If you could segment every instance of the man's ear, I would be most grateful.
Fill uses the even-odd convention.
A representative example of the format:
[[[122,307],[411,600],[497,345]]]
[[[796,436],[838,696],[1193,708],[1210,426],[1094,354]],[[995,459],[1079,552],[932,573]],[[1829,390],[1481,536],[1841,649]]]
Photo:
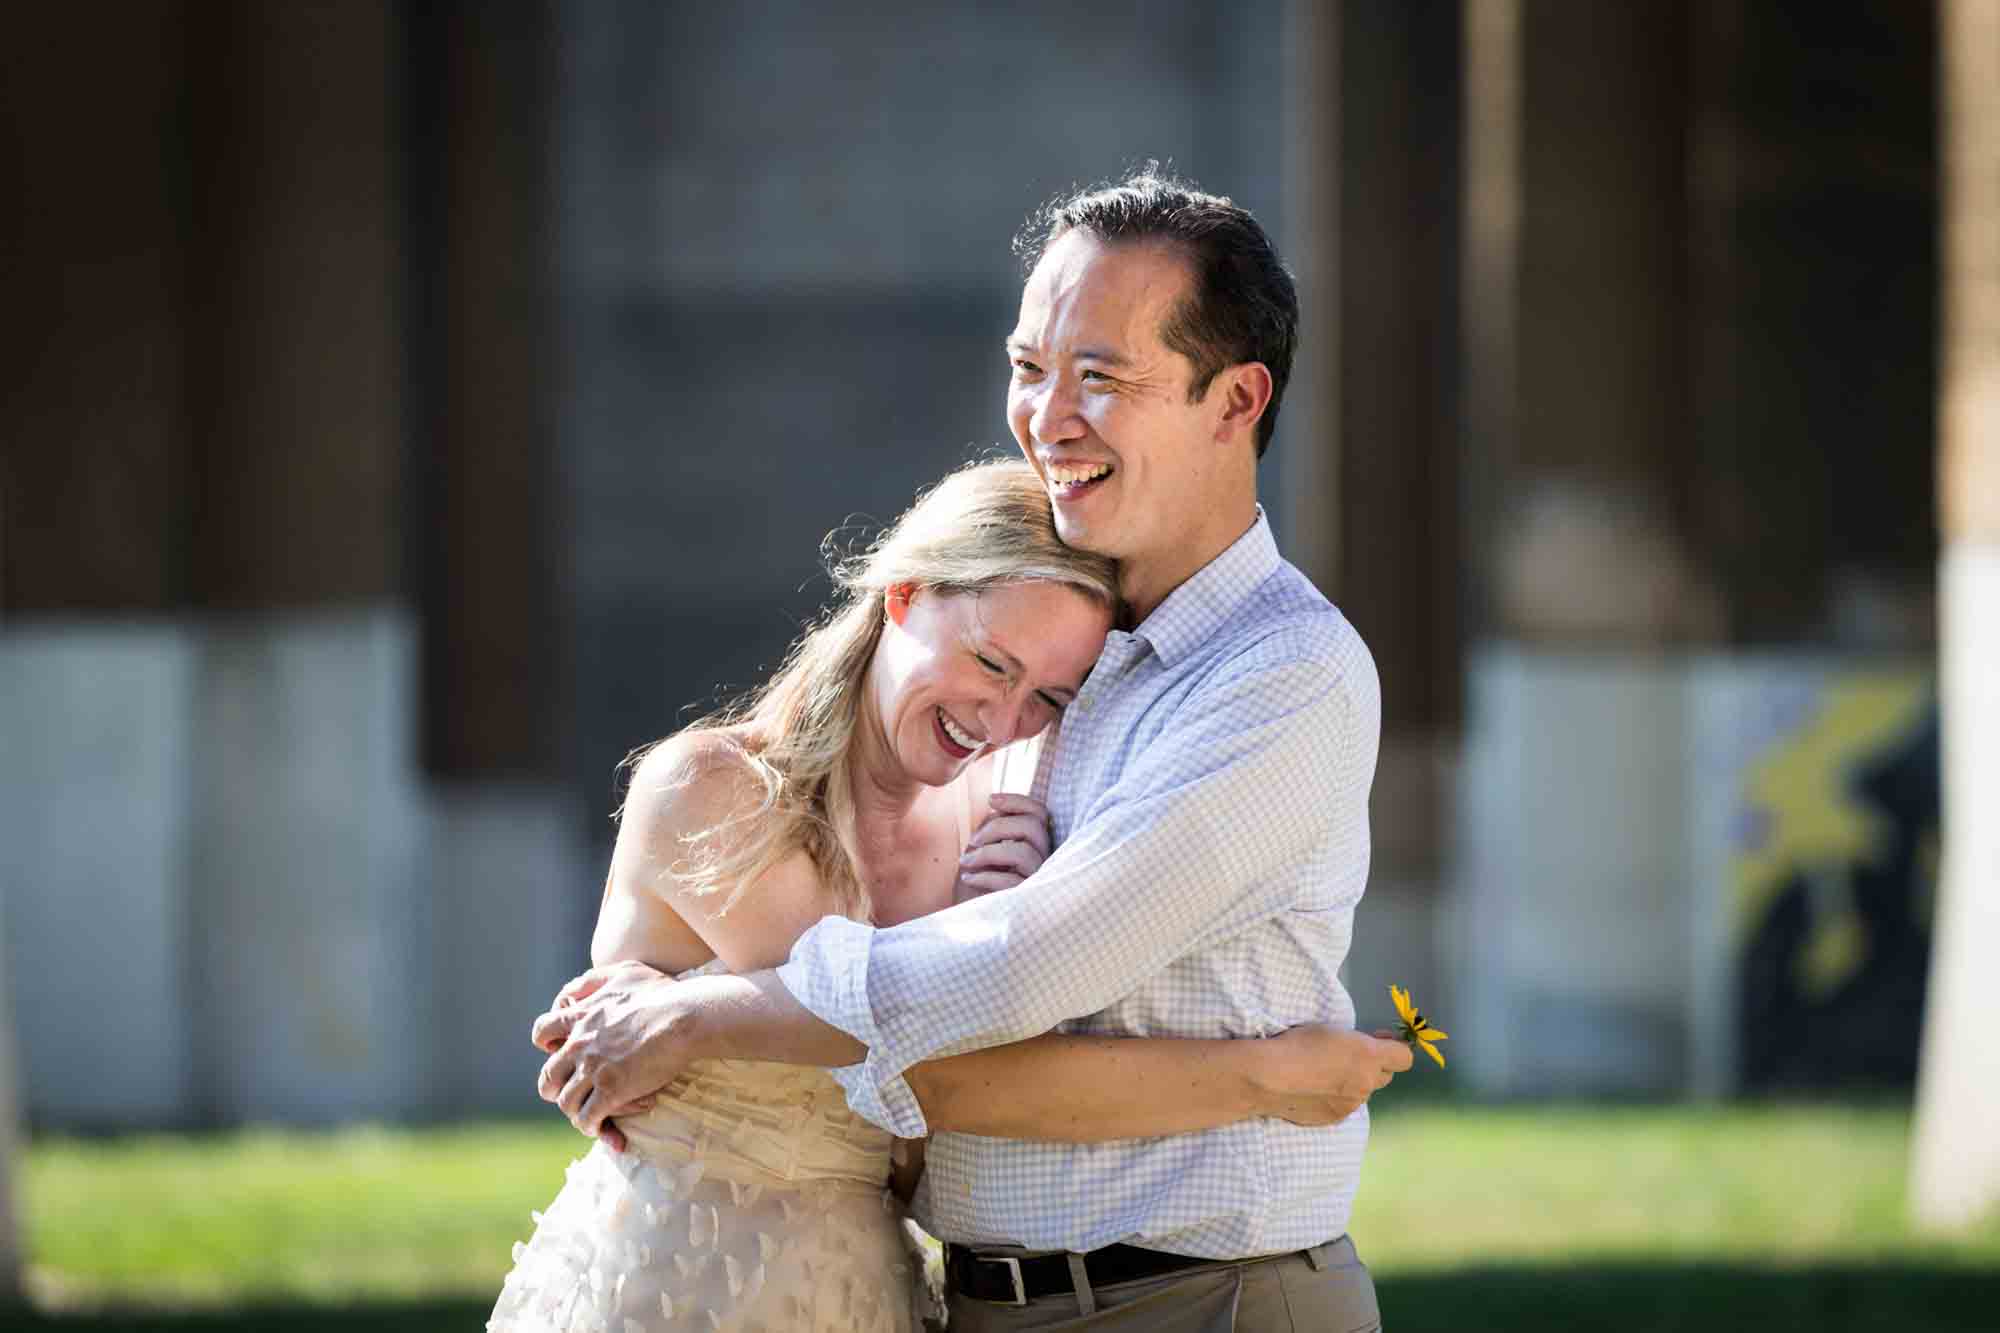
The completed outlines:
[[[900,626],[905,622],[910,606],[917,592],[916,584],[904,582],[891,585],[883,592],[886,617],[893,623]]]
[[[1211,390],[1220,389],[1223,393],[1223,412],[1218,425],[1218,436],[1253,435],[1257,424],[1269,404],[1274,389],[1269,369],[1262,362],[1248,362],[1228,367],[1219,372]]]

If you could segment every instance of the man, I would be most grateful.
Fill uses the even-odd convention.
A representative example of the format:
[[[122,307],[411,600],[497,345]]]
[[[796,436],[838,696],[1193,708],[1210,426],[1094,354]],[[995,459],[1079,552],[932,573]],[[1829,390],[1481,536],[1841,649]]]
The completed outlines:
[[[1366,807],[1379,733],[1379,690],[1369,654],[1344,619],[1277,553],[1256,497],[1256,462],[1269,442],[1291,364],[1297,324],[1295,289],[1259,224],[1229,202],[1149,172],[1047,205],[1022,239],[1031,267],[1012,336],[1008,415],[1015,438],[1046,484],[1065,541],[1118,558],[1130,629],[1114,631],[1043,762],[1055,849],[1022,886],[886,930],[830,917],[805,934],[777,972],[669,985],[629,972],[584,982],[536,1024],[536,1042],[554,1051],[541,1086],[586,1132],[699,1057],[731,1055],[833,1066],[855,1111],[907,1138],[925,1133],[923,1061],[1048,1031],[1204,1037],[1253,1037],[1306,1021],[1353,1027],[1353,1006],[1337,979],[1369,859]],[[1092,1146],[939,1135],[932,1142],[917,1214],[946,1242],[953,1330],[1040,1328],[1360,1330],[1379,1326],[1373,1286],[1345,1233],[1369,1125],[1364,1107],[1328,1129],[1257,1119],[1202,1133]],[[1355,1034],[1349,1048],[1355,1105],[1410,1063],[1406,1047]]]

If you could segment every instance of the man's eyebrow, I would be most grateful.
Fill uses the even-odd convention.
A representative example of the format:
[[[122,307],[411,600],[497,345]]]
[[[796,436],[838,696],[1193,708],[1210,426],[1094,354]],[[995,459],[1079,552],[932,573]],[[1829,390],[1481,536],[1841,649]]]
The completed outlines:
[[[1093,361],[1109,366],[1120,368],[1129,367],[1132,363],[1129,358],[1116,351],[1099,347],[1084,347],[1076,350],[1074,354],[1075,359]]]
[[[1121,353],[1104,347],[1088,346],[1074,350],[1073,359],[1090,361],[1110,367],[1123,369],[1132,366],[1133,360]],[[1040,350],[1032,341],[1017,334],[1008,337],[1005,344],[1010,353],[1018,355],[1040,355]]]

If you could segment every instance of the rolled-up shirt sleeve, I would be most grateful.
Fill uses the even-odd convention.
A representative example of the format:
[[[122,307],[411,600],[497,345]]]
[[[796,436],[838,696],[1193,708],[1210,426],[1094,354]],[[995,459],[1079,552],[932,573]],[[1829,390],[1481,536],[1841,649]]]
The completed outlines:
[[[1361,860],[1365,878],[1366,801],[1374,763],[1376,719],[1341,675],[1337,660],[1315,652],[1311,636],[1279,633],[1218,670],[1180,701],[1115,783],[1083,811],[1069,837],[1023,885],[884,930],[832,917],[802,935],[778,976],[804,1007],[868,1046],[864,1062],[834,1071],[856,1113],[904,1137],[919,1137],[927,1127],[902,1072],[923,1060],[1023,1039],[1108,1006],[1180,957],[1295,905],[1297,880],[1275,871],[1342,826],[1363,840]]]

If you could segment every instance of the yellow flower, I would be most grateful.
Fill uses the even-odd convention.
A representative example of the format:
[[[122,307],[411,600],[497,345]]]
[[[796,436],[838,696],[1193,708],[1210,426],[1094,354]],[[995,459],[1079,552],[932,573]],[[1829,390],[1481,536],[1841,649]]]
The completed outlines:
[[[1433,1043],[1448,1040],[1448,1034],[1431,1025],[1415,1007],[1408,992],[1392,984],[1389,989],[1402,1023],[1400,1038],[1430,1055],[1441,1067],[1445,1067],[1445,1060]]]

